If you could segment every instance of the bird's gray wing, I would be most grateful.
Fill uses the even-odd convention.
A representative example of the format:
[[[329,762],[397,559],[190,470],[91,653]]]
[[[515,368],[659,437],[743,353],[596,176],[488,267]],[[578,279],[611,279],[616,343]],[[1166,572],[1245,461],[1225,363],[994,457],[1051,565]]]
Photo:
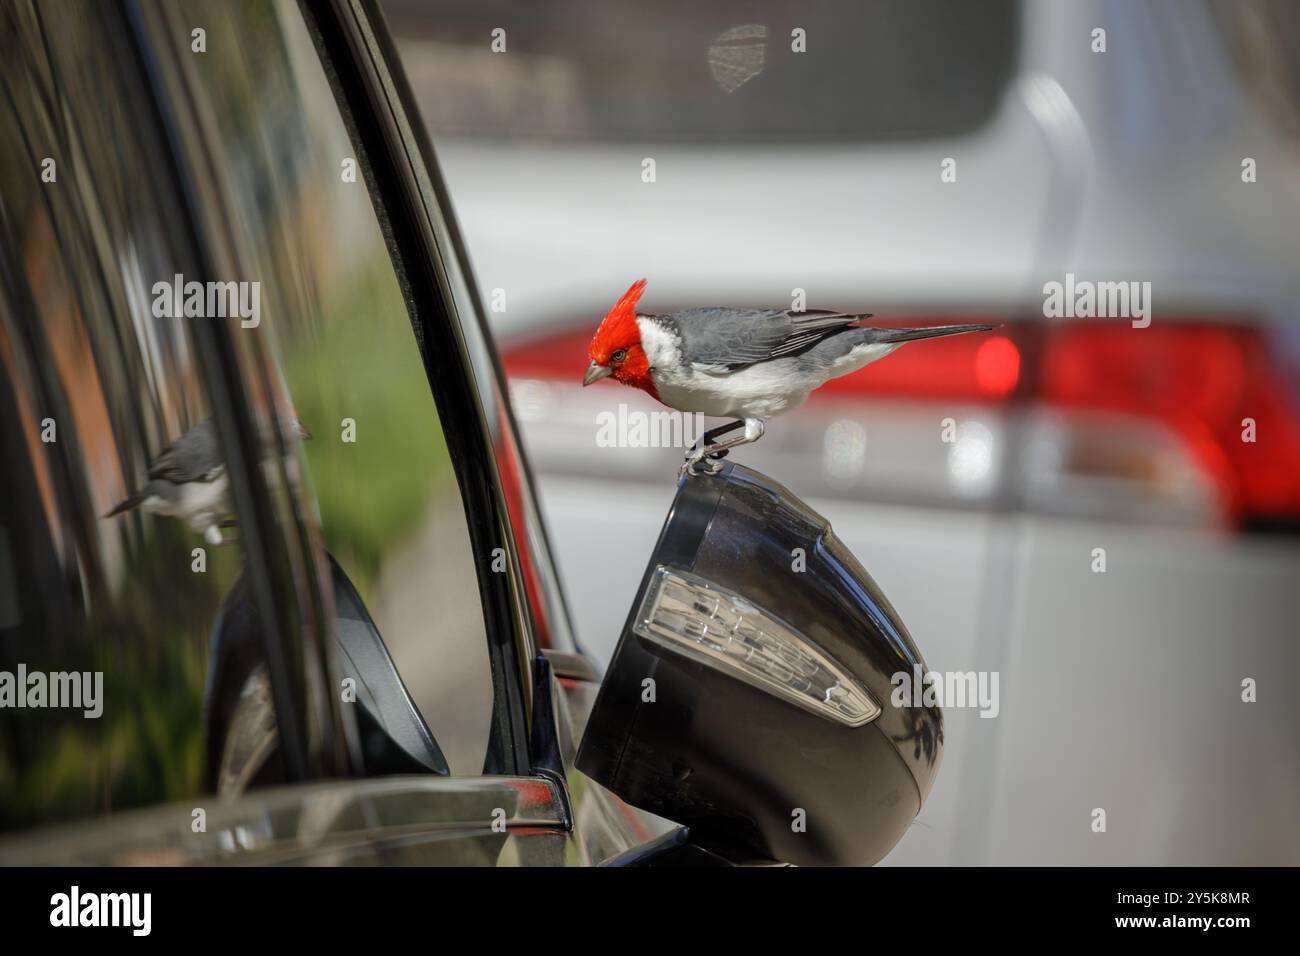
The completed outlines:
[[[224,466],[212,421],[208,419],[183,434],[161,453],[148,469],[148,477],[178,484],[197,480],[210,479]]]
[[[721,308],[684,310],[662,318],[677,331],[681,339],[684,358],[697,368],[708,371],[728,372],[765,361],[799,354],[829,337],[839,334],[867,316],[819,310],[800,312],[785,310],[752,310]]]

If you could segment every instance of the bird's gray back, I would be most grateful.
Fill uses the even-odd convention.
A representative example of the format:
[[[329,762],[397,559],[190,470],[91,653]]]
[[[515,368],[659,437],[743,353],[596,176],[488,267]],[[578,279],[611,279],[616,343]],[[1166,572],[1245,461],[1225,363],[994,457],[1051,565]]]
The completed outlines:
[[[680,338],[683,361],[699,365],[733,369],[803,352],[827,338],[851,328],[852,324],[865,316],[818,310],[802,312],[774,309],[737,309],[717,307],[684,310],[661,316],[646,316],[660,322]]]
[[[151,479],[160,479],[176,483],[200,480],[210,476],[224,465],[212,420],[207,419],[184,433],[160,454],[149,470],[148,475]]]

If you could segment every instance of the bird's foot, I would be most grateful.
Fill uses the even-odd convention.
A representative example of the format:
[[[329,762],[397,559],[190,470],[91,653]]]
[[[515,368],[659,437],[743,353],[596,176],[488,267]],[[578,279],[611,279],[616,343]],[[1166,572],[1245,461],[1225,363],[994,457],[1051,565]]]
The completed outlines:
[[[239,528],[239,521],[234,517],[221,520],[216,524],[210,525],[204,529],[203,534],[204,541],[212,547],[217,547],[235,544],[239,541],[238,535],[228,535],[222,529]]]
[[[714,446],[693,446],[679,470],[677,475],[679,480],[687,476],[710,475],[718,474],[722,467],[722,459],[728,455],[728,449],[718,449]]]
[[[693,445],[678,473],[679,480],[687,476],[714,475],[722,469],[722,459],[726,457],[731,447],[756,441],[763,435],[765,428],[763,421],[758,419],[744,419],[706,432],[700,441]],[[716,440],[721,436],[742,427],[744,431],[741,435],[723,440]]]

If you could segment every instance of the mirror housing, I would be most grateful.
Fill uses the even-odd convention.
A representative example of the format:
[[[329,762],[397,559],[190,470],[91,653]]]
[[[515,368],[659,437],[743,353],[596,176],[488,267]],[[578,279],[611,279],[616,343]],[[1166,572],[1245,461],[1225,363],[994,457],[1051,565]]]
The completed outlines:
[[[632,805],[688,827],[692,841],[732,860],[776,860],[799,865],[876,863],[897,845],[929,792],[943,752],[943,720],[939,707],[892,704],[894,674],[924,675],[926,665],[892,606],[821,516],[772,479],[734,463],[725,463],[717,473],[682,480],[602,685],[577,756],[578,768]]]

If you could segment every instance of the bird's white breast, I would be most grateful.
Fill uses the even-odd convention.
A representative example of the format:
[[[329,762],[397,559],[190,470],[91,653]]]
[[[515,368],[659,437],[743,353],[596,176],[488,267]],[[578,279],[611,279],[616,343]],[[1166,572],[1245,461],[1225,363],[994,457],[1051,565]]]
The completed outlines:
[[[178,498],[172,501],[156,496],[151,496],[142,502],[142,508],[149,512],[178,518],[195,530],[201,531],[209,525],[217,521],[230,510],[228,497],[229,487],[228,479],[223,470],[214,480],[187,482],[178,486]]]
[[[184,513],[192,513],[219,511],[227,507],[227,496],[229,489],[229,483],[223,469],[211,482],[190,482],[182,486],[182,501],[181,508]]]
[[[662,402],[679,410],[720,417],[767,419],[796,407],[805,401],[809,393],[830,379],[856,370],[895,351],[897,344],[865,344],[854,348],[838,359],[819,368],[799,358],[784,358],[758,363],[733,371],[695,366],[683,362],[679,342],[669,330],[650,319],[637,317],[642,343],[650,365],[651,375]]]

